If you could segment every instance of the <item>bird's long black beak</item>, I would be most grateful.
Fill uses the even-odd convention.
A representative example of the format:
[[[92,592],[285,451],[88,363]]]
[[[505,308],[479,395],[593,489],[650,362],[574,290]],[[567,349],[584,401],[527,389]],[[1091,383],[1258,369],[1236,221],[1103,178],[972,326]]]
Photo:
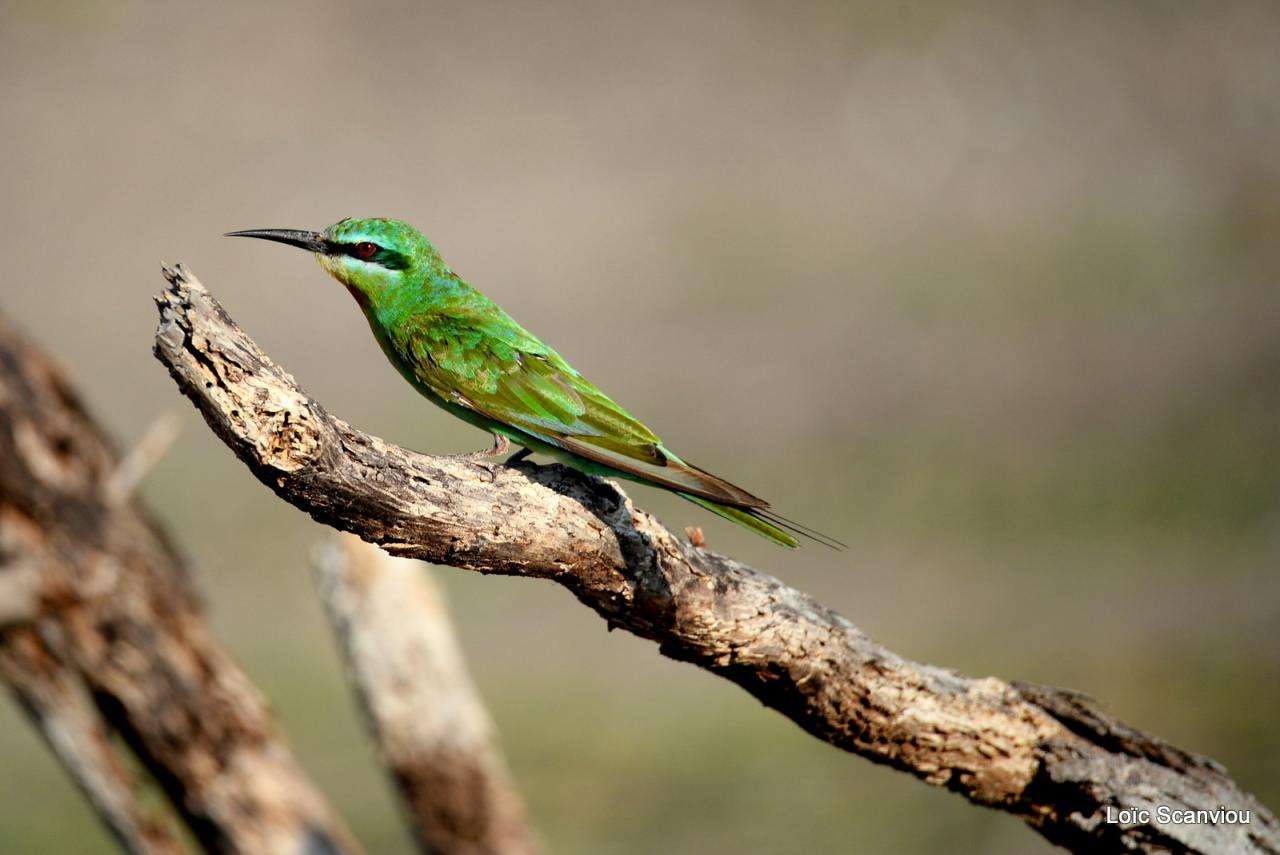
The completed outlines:
[[[308,250],[323,253],[328,251],[328,246],[323,233],[310,231],[281,229],[259,229],[238,231],[228,233],[224,236],[237,236],[263,239],[282,243]]]

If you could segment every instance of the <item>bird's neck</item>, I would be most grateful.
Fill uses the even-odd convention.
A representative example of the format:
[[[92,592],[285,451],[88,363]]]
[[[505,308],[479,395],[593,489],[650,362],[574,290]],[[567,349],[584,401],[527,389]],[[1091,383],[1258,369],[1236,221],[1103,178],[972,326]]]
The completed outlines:
[[[358,293],[353,292],[372,325],[392,328],[415,316],[432,315],[460,316],[473,314],[490,304],[487,298],[443,265],[416,273],[400,283],[397,287]]]

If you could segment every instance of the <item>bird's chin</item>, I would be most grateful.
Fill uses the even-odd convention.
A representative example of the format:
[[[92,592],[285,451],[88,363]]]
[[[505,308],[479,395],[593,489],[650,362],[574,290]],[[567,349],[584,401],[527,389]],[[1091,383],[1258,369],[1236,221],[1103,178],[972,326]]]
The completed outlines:
[[[363,310],[368,310],[370,306],[370,300],[368,294],[354,284],[349,270],[344,266],[340,260],[335,260],[321,254],[316,254],[322,266],[331,276],[342,284],[347,292],[351,295]]]
[[[340,258],[335,258],[322,253],[317,253],[316,256],[321,265],[334,279],[338,280],[363,308],[368,304],[367,296],[361,290],[354,286],[349,271]]]
[[[317,252],[315,256],[323,268],[331,275],[345,285],[349,284],[348,280],[345,274],[346,271],[339,257]]]

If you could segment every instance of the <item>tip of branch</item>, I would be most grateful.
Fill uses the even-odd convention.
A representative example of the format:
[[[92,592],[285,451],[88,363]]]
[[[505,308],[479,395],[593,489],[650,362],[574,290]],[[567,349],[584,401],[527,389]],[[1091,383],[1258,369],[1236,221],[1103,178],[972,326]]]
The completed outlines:
[[[170,267],[166,262],[162,261],[161,266],[162,273],[166,280],[173,286],[186,285],[199,287],[198,281],[185,267],[182,263],[176,263]]]
[[[207,291],[197,278],[181,262],[171,266],[161,261],[161,271],[169,286],[153,297],[155,303],[161,312],[161,330],[165,329],[166,313],[172,314],[172,310],[190,302],[191,293],[207,294]]]

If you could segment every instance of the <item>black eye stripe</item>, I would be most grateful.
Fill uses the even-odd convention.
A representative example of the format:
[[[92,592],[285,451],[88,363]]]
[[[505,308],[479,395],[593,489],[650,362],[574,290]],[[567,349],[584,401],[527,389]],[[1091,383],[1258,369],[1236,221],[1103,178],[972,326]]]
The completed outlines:
[[[410,267],[410,260],[405,254],[369,241],[339,242],[330,240],[326,242],[330,254],[336,254],[347,255],[367,263],[377,264],[391,270],[402,270]],[[372,243],[378,250],[371,256],[362,256],[356,248],[365,243]]]
[[[358,250],[361,245],[373,243],[368,241],[348,242],[339,243],[330,241],[329,246],[332,252],[336,254],[342,254],[365,260],[375,260],[385,249],[376,244],[372,244],[378,249],[375,253],[367,258],[362,258]]]

